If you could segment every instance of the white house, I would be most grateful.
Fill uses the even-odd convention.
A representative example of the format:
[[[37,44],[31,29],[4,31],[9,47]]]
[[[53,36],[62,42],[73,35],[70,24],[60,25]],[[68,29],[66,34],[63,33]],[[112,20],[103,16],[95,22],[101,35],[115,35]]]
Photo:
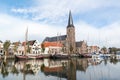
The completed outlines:
[[[30,54],[41,54],[42,48],[41,50],[41,46],[38,40],[32,40],[27,42],[29,43],[27,45],[29,46],[30,50]]]
[[[26,52],[26,54],[32,55],[30,54],[34,55],[32,54],[41,54],[41,49],[42,51],[41,46],[38,40],[32,40],[30,41],[26,42],[28,43],[23,42],[22,44],[18,46],[17,53],[18,55],[22,55],[25,54],[25,45],[26,47],[27,54]]]
[[[4,54],[3,47],[3,43],[0,39],[0,55],[3,55]]]

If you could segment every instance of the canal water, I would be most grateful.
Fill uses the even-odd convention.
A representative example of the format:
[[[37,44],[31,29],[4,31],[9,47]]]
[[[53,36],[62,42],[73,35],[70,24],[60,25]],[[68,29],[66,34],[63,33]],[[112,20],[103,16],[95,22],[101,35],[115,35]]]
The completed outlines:
[[[52,60],[48,59],[38,60],[32,60],[20,61],[8,60],[4,61],[0,60],[0,80],[120,80],[120,60],[116,60],[110,59],[101,60],[87,59],[71,58],[73,59],[65,60]]]

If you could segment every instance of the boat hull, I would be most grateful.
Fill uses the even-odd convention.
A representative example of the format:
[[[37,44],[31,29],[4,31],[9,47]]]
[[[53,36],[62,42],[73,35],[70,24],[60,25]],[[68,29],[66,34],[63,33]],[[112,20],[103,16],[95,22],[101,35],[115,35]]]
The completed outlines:
[[[63,55],[59,54],[55,54],[50,56],[52,57],[50,58],[55,59],[69,59],[71,57],[68,55]]]
[[[28,56],[28,59],[43,59],[43,56],[41,55],[34,56],[30,55],[32,56]]]
[[[28,59],[28,56],[22,55],[15,55],[15,59],[18,60],[24,60]]]
[[[28,55],[30,56],[26,55],[15,55],[15,59],[17,60],[21,60],[34,59],[43,59],[43,56],[41,55],[35,55],[37,56],[33,55]]]

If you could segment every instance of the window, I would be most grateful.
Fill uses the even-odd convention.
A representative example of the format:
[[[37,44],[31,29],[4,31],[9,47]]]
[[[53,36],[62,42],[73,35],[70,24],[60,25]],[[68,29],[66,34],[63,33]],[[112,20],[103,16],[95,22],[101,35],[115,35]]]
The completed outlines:
[[[70,28],[69,31],[70,33]]]
[[[2,50],[0,50],[0,53],[2,53]]]

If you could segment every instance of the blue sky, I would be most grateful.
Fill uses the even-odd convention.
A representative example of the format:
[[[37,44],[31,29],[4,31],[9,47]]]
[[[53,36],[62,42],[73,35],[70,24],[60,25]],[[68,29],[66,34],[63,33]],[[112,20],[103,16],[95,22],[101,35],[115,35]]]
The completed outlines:
[[[29,40],[36,39],[37,39],[41,42],[46,36],[56,36],[57,34],[58,33],[62,35],[66,34],[66,28],[68,21],[68,16],[69,10],[71,10],[75,27],[76,29],[76,41],[80,41],[83,40],[87,41],[89,45],[111,46],[120,47],[120,31],[119,33],[120,27],[120,1],[118,0],[70,0],[0,0],[0,40],[5,41],[5,40],[18,41],[24,41],[25,31],[28,26],[29,30]]]

